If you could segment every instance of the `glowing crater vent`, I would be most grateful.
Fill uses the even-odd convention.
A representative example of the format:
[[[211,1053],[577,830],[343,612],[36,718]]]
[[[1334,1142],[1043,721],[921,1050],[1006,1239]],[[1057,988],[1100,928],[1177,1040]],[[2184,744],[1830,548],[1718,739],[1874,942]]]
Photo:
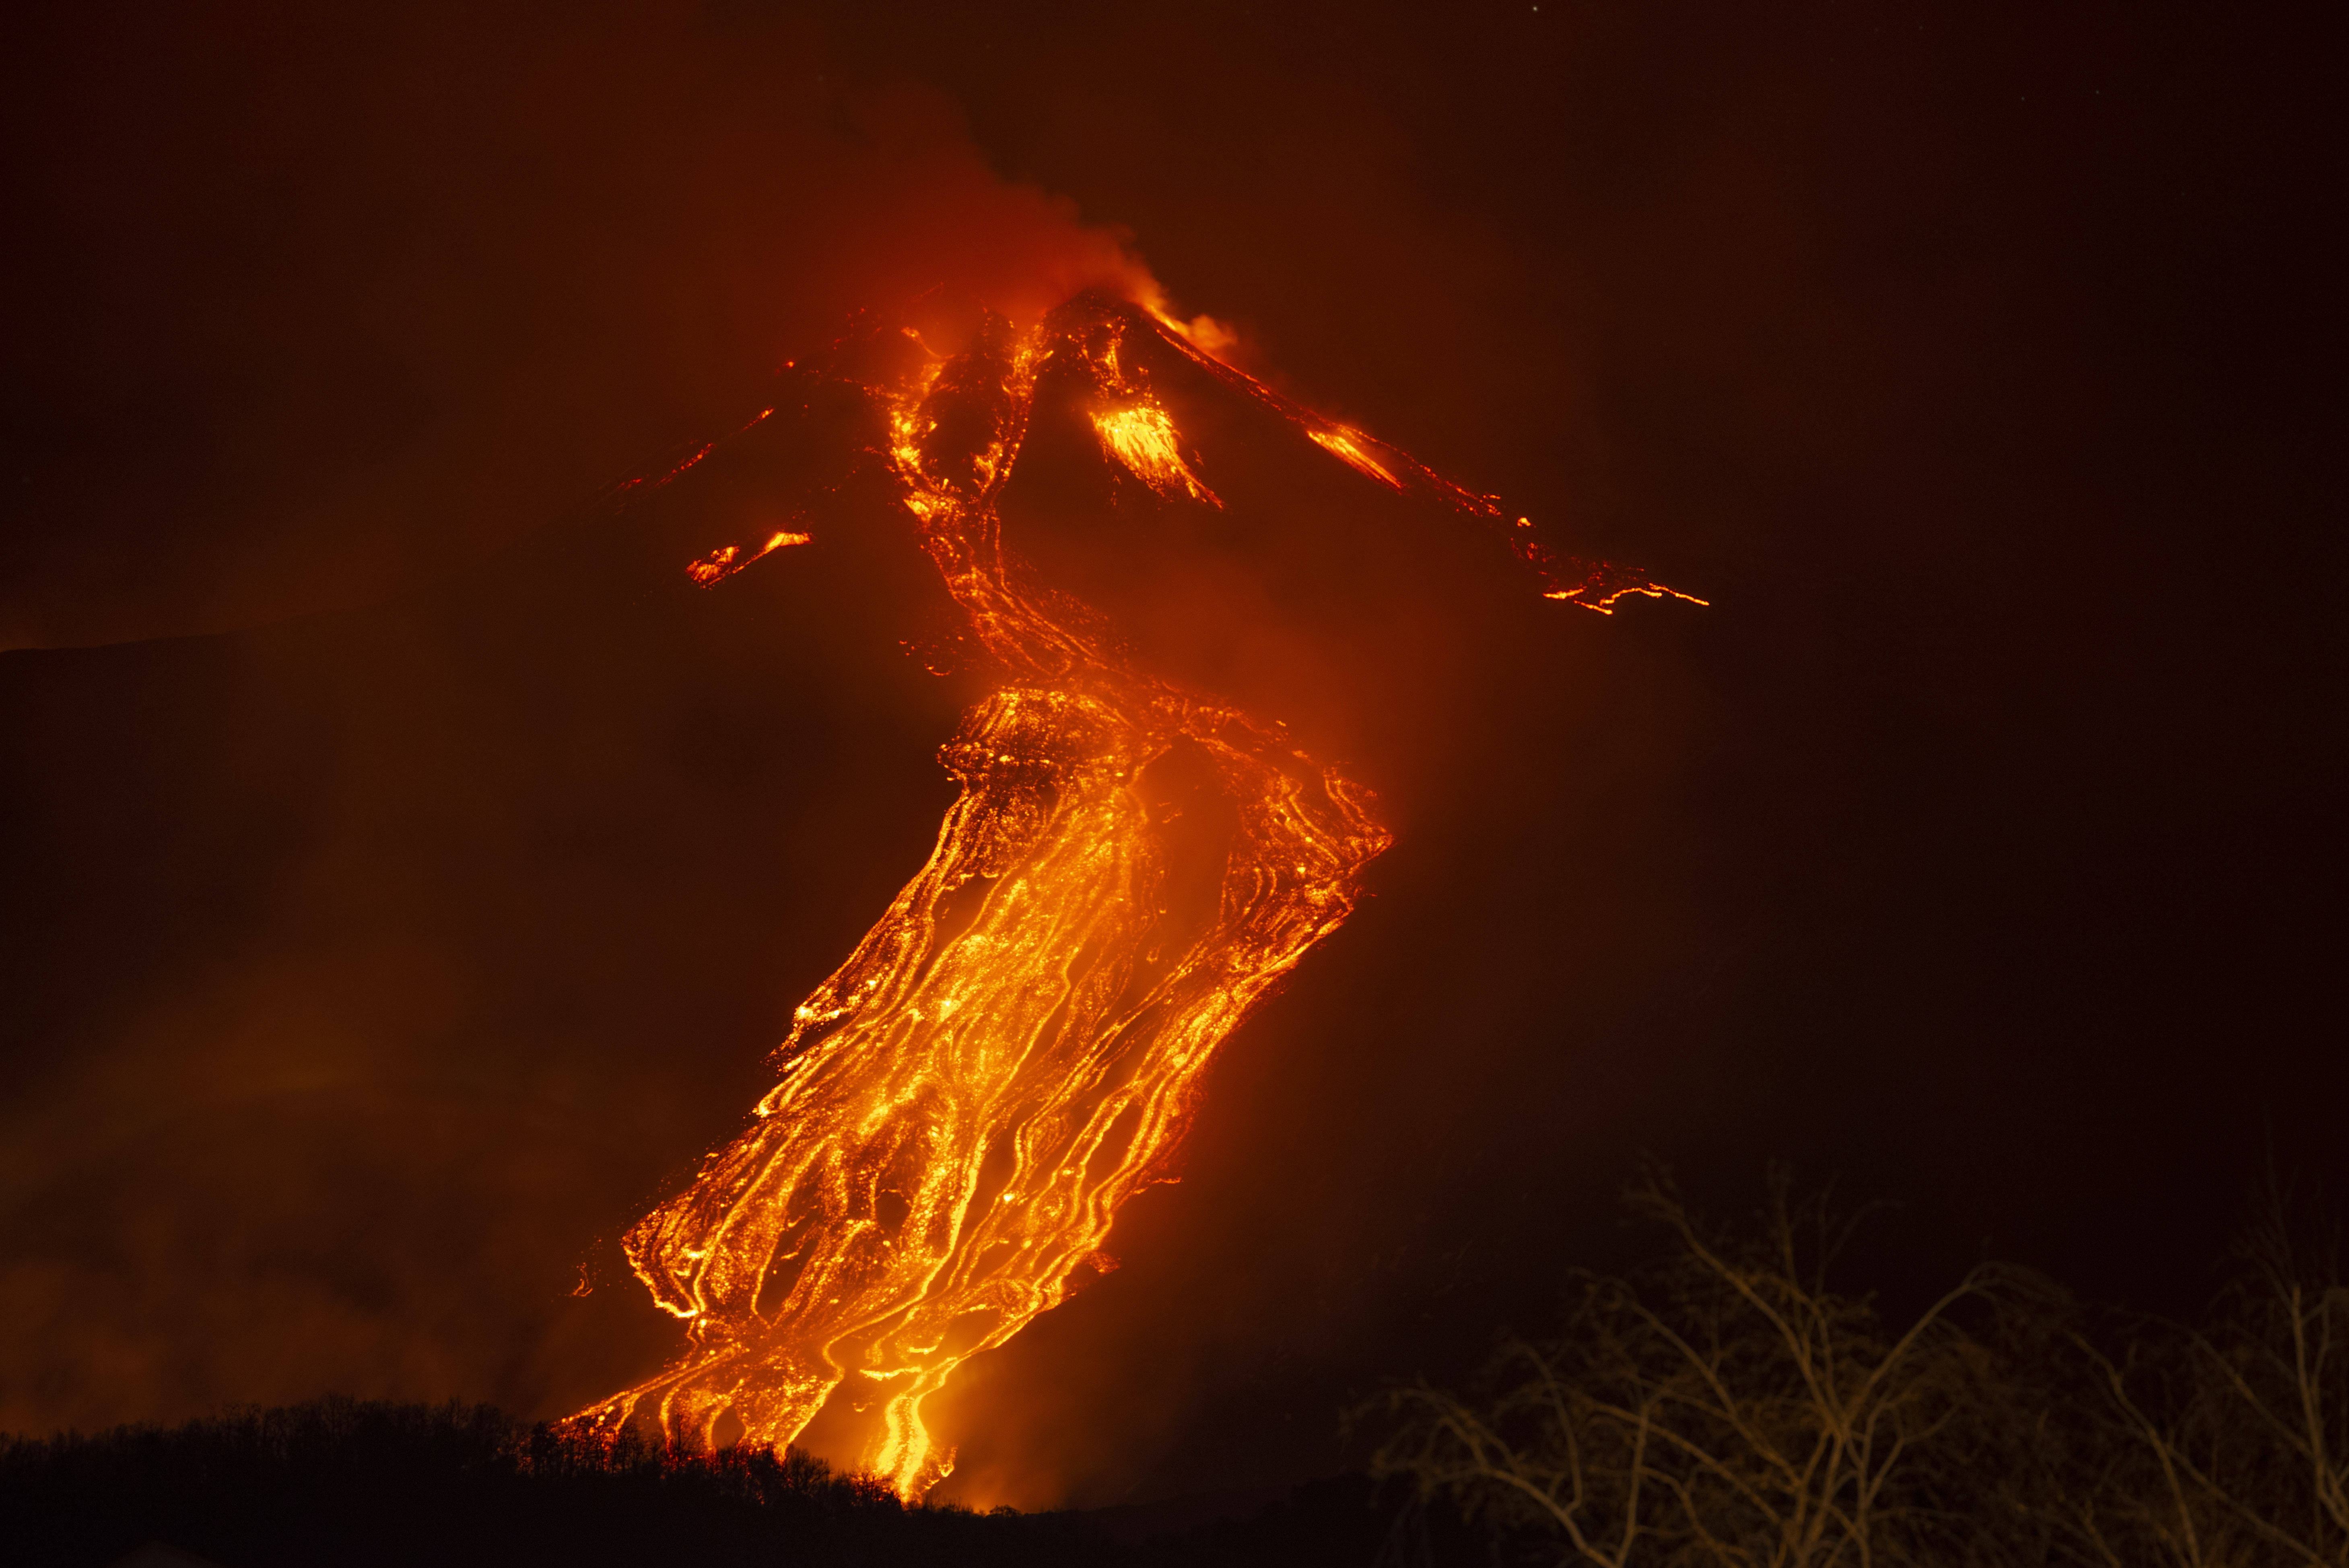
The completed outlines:
[[[1147,399],[1125,407],[1094,412],[1092,420],[1107,452],[1162,497],[1171,500],[1185,497],[1220,508],[1220,500],[1195,474],[1182,454],[1175,428],[1164,408]]]

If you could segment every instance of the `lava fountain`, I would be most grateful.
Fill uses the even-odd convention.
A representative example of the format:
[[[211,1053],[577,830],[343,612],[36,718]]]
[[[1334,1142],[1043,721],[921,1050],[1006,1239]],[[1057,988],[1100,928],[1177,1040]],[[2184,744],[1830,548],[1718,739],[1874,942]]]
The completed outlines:
[[[1299,751],[1282,728],[1138,668],[1098,614],[1031,583],[1005,550],[997,500],[1020,459],[1040,376],[1079,378],[1103,456],[1169,504],[1218,507],[1135,350],[1178,355],[1382,485],[1423,493],[1509,538],[1553,597],[1605,612],[1626,593],[1671,594],[1640,574],[1551,555],[1493,500],[1447,482],[1393,449],[1297,406],[1196,346],[1183,328],[1141,307],[1085,294],[1024,332],[990,315],[959,353],[933,355],[911,331],[893,335],[888,368],[843,354],[824,376],[870,401],[881,437],[864,459],[888,479],[997,682],[940,755],[960,788],[926,862],[845,962],[801,1005],[750,1126],[626,1234],[626,1255],[659,1305],[688,1324],[688,1348],[661,1373],[573,1417],[577,1428],[611,1436],[641,1420],[680,1448],[788,1444],[842,1386],[881,1416],[865,1461],[909,1500],[952,1469],[922,1421],[922,1405],[968,1357],[1000,1344],[1064,1298],[1072,1273],[1100,1255],[1119,1207],[1162,1173],[1191,1115],[1202,1073],[1236,1025],[1356,905],[1361,872],[1391,841],[1371,791]],[[717,552],[687,568],[705,586],[808,535],[795,527]],[[643,483],[662,483],[716,449],[713,444]]]

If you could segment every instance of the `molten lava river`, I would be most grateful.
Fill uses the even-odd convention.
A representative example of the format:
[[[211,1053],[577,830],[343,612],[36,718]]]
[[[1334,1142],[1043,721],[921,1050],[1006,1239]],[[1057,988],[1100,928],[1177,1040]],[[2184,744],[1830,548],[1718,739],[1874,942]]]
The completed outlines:
[[[998,682],[941,752],[960,788],[926,862],[845,962],[801,1005],[750,1126],[626,1234],[626,1256],[660,1306],[688,1323],[688,1346],[668,1367],[572,1418],[605,1435],[645,1421],[678,1447],[790,1443],[846,1379],[881,1416],[865,1462],[912,1500],[952,1469],[922,1421],[923,1404],[968,1357],[999,1345],[1062,1299],[1073,1271],[1098,1259],[1119,1207],[1165,1167],[1213,1054],[1253,1006],[1354,909],[1362,869],[1391,842],[1370,792],[1298,751],[1280,728],[1134,667],[1096,615],[1031,587],[1008,563],[996,502],[1019,460],[1040,376],[1081,376],[1102,456],[1170,503],[1218,507],[1136,356],[1175,354],[1385,487],[1421,491],[1511,538],[1555,597],[1604,612],[1626,593],[1671,594],[1641,575],[1549,555],[1493,501],[1443,480],[1391,447],[1299,407],[1194,346],[1182,328],[1144,309],[1088,294],[1023,332],[990,316],[967,349],[941,357],[903,332],[892,356],[844,356],[826,375],[870,401],[882,438],[866,459],[888,478]],[[1206,799],[1221,832],[1219,881],[1184,875],[1175,851]],[[705,586],[807,534],[784,531],[717,552],[688,569]],[[674,479],[712,446],[646,484]]]

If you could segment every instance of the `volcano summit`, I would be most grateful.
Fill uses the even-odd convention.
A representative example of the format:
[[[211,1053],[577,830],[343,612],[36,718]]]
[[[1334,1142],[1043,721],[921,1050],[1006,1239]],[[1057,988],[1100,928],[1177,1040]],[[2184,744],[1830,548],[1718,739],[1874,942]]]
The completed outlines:
[[[686,569],[703,585],[871,513],[847,499],[877,488],[944,582],[960,622],[930,648],[989,685],[941,758],[961,788],[928,861],[848,960],[801,1006],[750,1125],[627,1234],[627,1260],[662,1308],[688,1323],[688,1346],[667,1369],[574,1417],[585,1429],[615,1433],[644,1418],[679,1446],[785,1445],[836,1398],[867,1421],[864,1460],[910,1499],[951,1470],[920,1409],[967,1357],[1002,1343],[1112,1258],[1102,1250],[1119,1207],[1166,1171],[1210,1058],[1247,1013],[1355,908],[1361,869],[1392,841],[1371,789],[1311,748],[1392,751],[1392,655],[1429,663],[1381,602],[1413,577],[1485,576],[1511,552],[1539,573],[1546,596],[1605,612],[1625,593],[1673,594],[1640,575],[1556,555],[1519,520],[1363,433],[1306,411],[1195,346],[1179,328],[1135,304],[1084,294],[1024,332],[983,310],[921,330],[866,323],[816,366],[790,367],[779,399],[736,434],[619,489],[618,500],[704,486],[725,495],[711,515],[758,515],[758,531],[713,548]],[[1340,537],[1327,524],[1372,504],[1402,508],[1422,546],[1375,562],[1367,526]],[[1304,462],[1344,489],[1300,528],[1283,471]],[[1304,711],[1308,740],[1262,713]]]

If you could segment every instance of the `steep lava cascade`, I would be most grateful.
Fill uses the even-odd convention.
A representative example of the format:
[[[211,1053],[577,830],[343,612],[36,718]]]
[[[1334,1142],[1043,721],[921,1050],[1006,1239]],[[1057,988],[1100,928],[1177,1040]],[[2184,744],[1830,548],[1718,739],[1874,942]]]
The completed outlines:
[[[1492,500],[1458,490],[1392,449],[1296,407],[1190,345],[1177,328],[1123,303],[1082,295],[1024,333],[989,315],[967,349],[941,358],[911,333],[880,335],[894,364],[843,354],[823,379],[854,382],[886,433],[867,459],[888,476],[998,682],[941,754],[961,788],[927,861],[847,961],[801,1006],[751,1125],[626,1235],[626,1256],[661,1306],[688,1323],[689,1346],[667,1369],[573,1418],[604,1434],[647,1418],[679,1446],[790,1442],[847,1378],[857,1407],[881,1408],[868,1462],[910,1499],[952,1468],[922,1423],[921,1405],[968,1357],[1000,1344],[1063,1297],[1072,1273],[1098,1257],[1119,1206],[1164,1168],[1212,1054],[1250,1008],[1355,906],[1360,872],[1390,843],[1368,791],[1299,752],[1280,729],[1135,668],[1096,614],[1030,583],[1005,552],[997,501],[1020,459],[1040,379],[1081,387],[1102,454],[1171,504],[1216,508],[1135,350],[1178,355],[1386,486],[1417,490],[1509,531]],[[1624,593],[1667,593],[1642,577],[1549,558],[1513,534],[1556,596],[1604,610]],[[804,534],[781,532],[752,552],[730,546],[689,569],[705,584]]]

